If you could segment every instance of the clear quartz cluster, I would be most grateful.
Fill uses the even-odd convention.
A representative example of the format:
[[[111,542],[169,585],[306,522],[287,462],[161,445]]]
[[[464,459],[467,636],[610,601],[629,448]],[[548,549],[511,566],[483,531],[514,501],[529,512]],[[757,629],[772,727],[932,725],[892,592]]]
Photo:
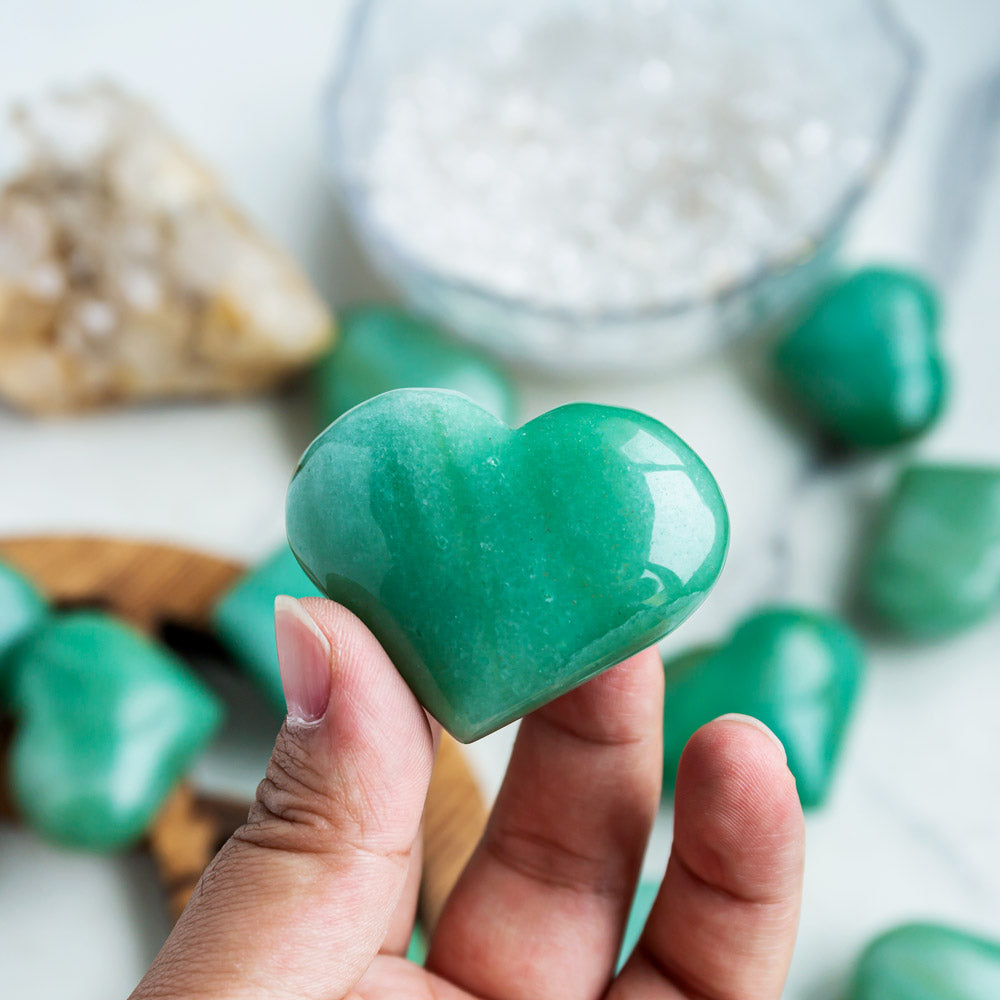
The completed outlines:
[[[328,311],[293,261],[266,239],[232,206],[216,179],[143,105],[110,85],[97,84],[78,91],[48,96],[15,111],[15,122],[30,148],[29,163],[0,193],[0,398],[29,411],[42,413],[68,411],[131,398],[234,393],[263,387],[314,358],[329,345],[331,325]]]
[[[713,292],[751,274],[766,259],[800,251],[872,156],[879,121],[862,86],[868,55],[862,38],[849,57],[823,35],[824,18],[810,18],[813,6],[785,0],[766,4],[719,0],[593,0],[589,3],[527,5],[480,33],[415,60],[388,82],[384,116],[360,173],[369,198],[372,223],[398,248],[438,272],[519,299],[582,311],[631,309]]]

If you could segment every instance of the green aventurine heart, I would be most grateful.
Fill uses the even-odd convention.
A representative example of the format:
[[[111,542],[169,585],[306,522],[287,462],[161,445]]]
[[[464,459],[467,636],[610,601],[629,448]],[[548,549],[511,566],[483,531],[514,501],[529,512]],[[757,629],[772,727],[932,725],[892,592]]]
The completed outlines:
[[[642,934],[660,888],[659,882],[641,881],[635,890],[619,954],[618,965],[618,971],[622,968],[631,955]]]
[[[864,600],[881,620],[900,633],[921,637],[937,637],[956,633],[985,619],[1000,606],[1000,468],[956,465],[917,465],[904,470],[891,497],[869,558],[864,581]]]
[[[778,375],[824,432],[848,444],[864,447],[887,446],[912,438],[926,430],[940,414],[945,396],[945,371],[937,340],[939,309],[934,291],[917,275],[883,268],[866,268],[848,277],[825,293],[806,320],[779,345],[774,358]]]
[[[352,407],[386,391],[410,387],[430,387],[460,391],[503,420],[511,420],[516,410],[512,383],[499,368],[473,349],[456,343],[427,321],[397,307],[385,305],[357,306],[345,312],[340,321],[338,341],[334,348],[317,366],[312,376],[320,425],[324,427]]]
[[[0,563],[0,704],[5,698],[7,669],[5,665],[8,661],[11,650],[46,618],[48,611],[47,602],[31,582],[14,568]]]
[[[1000,995],[1000,943],[946,927],[928,924],[910,924],[893,929],[872,942],[862,955],[847,1000],[996,1000]]]
[[[860,643],[846,626],[830,617],[811,611],[781,608],[761,611],[743,622],[724,646],[691,651],[665,663],[666,685],[664,720],[664,789],[672,791],[681,754],[693,731],[719,715],[735,712],[754,716],[770,727],[783,742],[803,806],[816,807],[825,799],[864,667]]]
[[[9,763],[12,792],[22,814],[35,828],[62,842],[92,849],[109,850],[126,846],[140,837],[166,796],[210,738],[220,718],[220,708],[212,695],[168,652],[157,647],[130,628],[102,614],[83,612],[63,615],[32,634],[12,655],[13,704],[19,721]]]
[[[305,574],[287,545],[282,545],[278,551],[251,570],[223,595],[212,611],[213,628],[226,649],[278,711],[283,715],[286,708],[277,655],[273,612],[275,598],[281,594],[296,597],[314,596],[320,593]]]
[[[459,393],[416,389],[386,393],[350,411],[321,434],[305,453],[288,491],[287,526],[291,549],[321,590],[356,613],[374,632],[424,706],[461,741],[476,740],[645,647],[675,628],[701,603],[720,572],[728,543],[728,519],[719,488],[699,457],[663,424],[633,411],[588,404],[565,405],[513,430]]]

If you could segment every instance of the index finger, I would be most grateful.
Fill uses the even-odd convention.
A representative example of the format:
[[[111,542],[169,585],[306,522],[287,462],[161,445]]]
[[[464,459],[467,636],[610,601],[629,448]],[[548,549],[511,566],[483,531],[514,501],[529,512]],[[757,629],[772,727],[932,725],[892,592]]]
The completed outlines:
[[[427,968],[477,996],[511,999],[545,997],[600,997],[614,970],[620,939],[658,802],[661,787],[663,670],[655,647],[625,661],[523,719],[509,767],[486,832],[443,913],[431,949]]]

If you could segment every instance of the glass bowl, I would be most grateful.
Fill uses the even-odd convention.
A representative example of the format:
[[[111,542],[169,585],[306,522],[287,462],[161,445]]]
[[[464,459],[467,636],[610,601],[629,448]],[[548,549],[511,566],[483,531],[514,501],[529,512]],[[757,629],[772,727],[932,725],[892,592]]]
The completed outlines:
[[[387,227],[373,205],[372,162],[394,86],[426,60],[476,46],[500,22],[586,7],[600,0],[361,0],[354,6],[323,108],[326,155],[355,228],[375,265],[410,305],[462,338],[509,362],[568,376],[640,373],[690,362],[740,335],[775,322],[806,300],[831,274],[847,225],[871,188],[896,139],[911,104],[921,60],[916,44],[882,0],[829,0],[807,5],[798,0],[633,0],[648,9],[653,31],[658,19],[675,17],[678,6],[713,5],[723,24],[726,10],[752,15],[762,32],[781,32],[781,45],[833,47],[851,67],[837,85],[862,110],[867,143],[850,167],[838,168],[836,187],[818,201],[808,223],[722,281],[649,297],[638,303],[554,302],[510,291],[487,276],[473,279],[428,260],[414,243]],[[443,219],[449,211],[448,202],[433,207]],[[494,111],[483,107],[484,120]]]

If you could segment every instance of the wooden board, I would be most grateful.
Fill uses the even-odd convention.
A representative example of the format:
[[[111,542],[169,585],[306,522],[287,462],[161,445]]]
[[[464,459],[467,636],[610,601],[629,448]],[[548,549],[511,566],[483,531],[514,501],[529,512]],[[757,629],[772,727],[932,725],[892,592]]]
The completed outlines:
[[[240,563],[190,549],[149,542],[87,536],[0,538],[0,558],[29,576],[57,607],[97,607],[121,617],[154,637],[171,627],[208,632],[211,609],[221,594],[246,570]],[[482,833],[486,817],[486,806],[458,743],[444,735],[433,774],[424,817],[424,874],[421,889],[421,916],[426,927],[433,928],[449,892]],[[203,870],[224,841],[243,821],[250,805],[203,795],[186,783],[176,788],[150,829],[146,843],[155,862],[171,914],[178,917]],[[10,725],[0,726],[0,748],[6,747]],[[0,793],[0,815],[11,806]]]

